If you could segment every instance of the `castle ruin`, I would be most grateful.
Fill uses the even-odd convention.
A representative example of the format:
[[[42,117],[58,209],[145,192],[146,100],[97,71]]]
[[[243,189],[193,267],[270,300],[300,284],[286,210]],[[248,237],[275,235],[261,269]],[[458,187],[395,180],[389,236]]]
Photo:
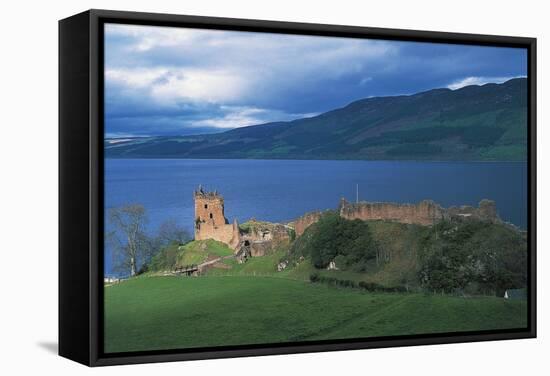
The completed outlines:
[[[236,249],[240,242],[240,236],[239,227],[236,219],[230,225],[224,214],[224,200],[222,196],[216,192],[206,192],[200,185],[198,190],[194,191],[195,211],[195,221],[194,232],[195,240],[200,240],[213,239],[224,243],[233,249]]]
[[[209,192],[200,187],[194,192],[195,208],[195,240],[203,240],[212,239],[226,244],[235,251],[236,257],[241,261],[245,261],[249,257],[264,256],[281,244],[290,242],[290,229],[294,229],[296,236],[301,236],[308,227],[319,221],[325,212],[318,211],[305,214],[291,223],[285,224],[265,222],[252,219],[246,223],[240,228],[236,218],[231,225],[224,215],[224,198],[217,191]],[[480,202],[478,207],[464,206],[444,208],[430,200],[425,200],[415,204],[403,204],[387,202],[365,202],[351,203],[342,198],[338,207],[338,213],[340,217],[350,220],[358,219],[363,220],[379,220],[426,226],[430,226],[442,220],[466,220],[471,219],[498,223],[502,223],[497,213],[494,201],[484,199]]]
[[[385,220],[409,224],[417,224],[427,226],[432,225],[436,222],[444,219],[445,215],[443,208],[431,200],[425,200],[415,204],[402,204],[382,202],[362,202],[354,204],[342,198],[340,202],[339,211],[341,217],[350,220],[356,219],[367,220]]]
[[[212,239],[226,244],[233,250],[240,260],[244,260],[249,257],[263,256],[268,253],[275,247],[283,242],[287,242],[291,239],[286,227],[282,224],[257,221],[253,219],[245,223],[245,228],[241,229],[236,219],[230,224],[225,216],[224,209],[224,201],[223,196],[216,191],[210,192],[206,191],[201,186],[194,192],[195,210],[195,219],[194,234],[195,240],[203,240]]]
[[[387,202],[365,202],[351,203],[342,198],[338,208],[338,212],[341,217],[350,220],[356,219],[365,220],[381,220],[409,224],[414,224],[426,226],[430,226],[442,220],[471,219],[486,221],[494,223],[500,223],[501,221],[497,214],[495,202],[490,200],[485,199],[480,202],[478,207],[468,206],[456,206],[445,208],[430,200],[425,200],[415,204],[403,204]],[[302,235],[307,227],[318,221],[324,213],[320,211],[307,213],[296,220],[294,224],[297,237]]]

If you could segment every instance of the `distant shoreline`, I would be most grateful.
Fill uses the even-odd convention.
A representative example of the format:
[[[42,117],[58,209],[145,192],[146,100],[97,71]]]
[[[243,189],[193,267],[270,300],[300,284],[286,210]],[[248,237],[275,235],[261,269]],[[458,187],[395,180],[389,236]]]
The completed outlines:
[[[205,158],[197,157],[193,158],[173,157],[175,156],[159,157],[160,156],[150,157],[138,156],[132,157],[106,156],[104,160],[210,160],[214,161],[233,160],[242,160],[275,161],[325,161],[346,162],[350,161],[373,162],[393,162],[397,163],[401,162],[424,163],[506,163],[529,163],[528,159],[524,160],[457,160],[453,159],[445,160],[413,159],[334,159],[323,159],[313,158],[309,159],[289,158]]]

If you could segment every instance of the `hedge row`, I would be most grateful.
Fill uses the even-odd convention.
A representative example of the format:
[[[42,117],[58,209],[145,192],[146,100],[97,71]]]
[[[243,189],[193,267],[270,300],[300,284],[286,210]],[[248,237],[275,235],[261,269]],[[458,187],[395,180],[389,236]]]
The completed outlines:
[[[329,277],[323,276],[317,273],[310,274],[310,282],[315,283],[319,283],[326,284],[331,286],[347,288],[356,288],[372,292],[407,292],[407,289],[403,286],[388,287],[375,283],[362,281],[358,282],[351,280],[338,279],[333,277]]]

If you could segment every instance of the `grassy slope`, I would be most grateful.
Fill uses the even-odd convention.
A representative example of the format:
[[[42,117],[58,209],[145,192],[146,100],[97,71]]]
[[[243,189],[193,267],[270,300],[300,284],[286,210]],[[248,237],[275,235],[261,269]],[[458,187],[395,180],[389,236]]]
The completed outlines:
[[[378,336],[523,327],[526,323],[526,302],[508,301],[496,297],[466,298],[413,294],[382,294],[350,289],[341,289],[308,282],[310,274],[314,272],[341,279],[375,282],[388,286],[398,285],[404,280],[403,270],[411,272],[411,281],[417,273],[417,261],[422,239],[432,230],[422,227],[373,220],[369,225],[372,232],[391,256],[391,262],[382,266],[373,265],[366,274],[344,271],[315,270],[308,259],[281,272],[275,270],[279,261],[288,257],[284,248],[264,257],[251,258],[247,263],[239,264],[232,258],[222,260],[230,269],[210,268],[201,278],[171,277],[140,277],[106,288],[106,351],[111,352],[273,342]],[[173,249],[172,257],[180,264],[198,263],[209,258],[231,254],[231,250],[224,245],[214,241],[195,241]],[[501,238],[503,229],[499,227],[481,235],[484,240],[493,237]]]
[[[525,327],[526,323],[526,307],[523,301],[508,301],[490,297],[470,299],[442,296],[426,296],[414,294],[373,294],[350,289],[340,289],[283,278],[226,276],[222,277],[209,277],[196,278],[174,277],[148,277],[136,278],[105,289],[105,348],[107,352],[115,352],[292,341],[353,337],[363,337],[404,334],[443,332]]]
[[[159,271],[170,270],[174,268],[174,266],[182,266],[194,264],[199,264],[214,258],[233,254],[233,250],[223,243],[213,240],[205,240],[201,241],[192,241],[182,246],[176,245],[169,245],[158,254],[151,262],[151,271]]]
[[[284,254],[281,250],[268,255],[260,257],[254,257],[249,259],[246,263],[240,264],[233,258],[224,260],[223,263],[231,266],[231,269],[220,269],[212,268],[206,271],[207,275],[214,276],[219,276],[223,275],[232,276],[274,276],[277,274],[276,265]]]
[[[417,282],[418,262],[418,253],[421,246],[420,241],[431,231],[428,227],[381,221],[367,221],[373,236],[390,257],[390,262],[377,265],[373,262],[365,273],[337,270],[318,270],[311,266],[308,259],[298,267],[286,272],[292,277],[298,276],[302,279],[307,279],[311,273],[316,272],[321,275],[356,281],[374,282],[386,286],[396,286],[406,283],[410,286],[414,286]],[[300,254],[302,245],[299,238],[296,244],[295,250]]]
[[[178,265],[198,264],[203,262],[210,258],[232,255],[233,251],[225,244],[214,240],[205,240],[203,241],[191,241],[180,248],[181,253],[178,256]]]
[[[380,262],[378,266],[373,259],[369,264],[366,272],[355,272],[348,270],[316,270],[312,266],[302,265],[294,271],[289,271],[290,275],[297,274],[307,278],[309,274],[315,272],[321,275],[346,280],[373,282],[387,287],[400,286],[406,286],[414,290],[420,288],[418,275],[422,265],[422,256],[426,254],[427,250],[437,244],[448,244],[454,233],[446,234],[441,230],[437,231],[434,227],[404,224],[385,221],[367,221],[370,231],[378,243],[386,262]],[[500,258],[509,262],[524,262],[526,255],[526,243],[521,234],[504,225],[496,224],[484,224],[480,223],[475,232],[459,241],[461,249],[468,250],[473,254],[493,250],[499,254]],[[295,260],[298,256],[306,254],[305,249],[309,240],[308,236],[302,236],[294,243],[290,257]],[[462,230],[468,228],[467,223],[456,225]],[[306,234],[314,229],[314,225],[306,230]],[[521,264],[511,269],[517,269]],[[309,263],[307,257],[305,263]]]

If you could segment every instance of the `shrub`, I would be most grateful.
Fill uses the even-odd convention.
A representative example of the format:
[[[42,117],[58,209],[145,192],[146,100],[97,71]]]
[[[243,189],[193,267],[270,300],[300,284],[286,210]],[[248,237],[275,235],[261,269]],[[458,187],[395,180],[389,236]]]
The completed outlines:
[[[149,267],[148,264],[144,263],[140,268],[136,274],[136,275],[140,275],[145,273],[149,271]]]
[[[365,221],[357,220],[347,220],[341,217],[336,213],[328,213],[321,218],[306,234],[299,239],[300,241],[301,255],[310,255],[313,265],[317,268],[326,268],[331,261],[337,260],[339,268],[344,270],[348,269],[352,269],[356,271],[364,271],[367,261],[376,258],[376,255],[378,246],[371,233],[368,225]]]
[[[289,229],[288,231],[291,243],[292,242],[296,239],[296,231],[292,229]]]
[[[384,289],[384,287],[383,286],[373,282],[368,282],[363,281],[359,282],[359,287],[364,290],[373,292],[378,291],[383,291]]]
[[[443,222],[434,227],[434,231],[420,257],[421,265],[418,277],[423,287],[433,291],[457,294],[485,294],[489,292],[501,296],[507,288],[520,288],[526,285],[527,257],[526,243],[519,232],[501,225],[478,221],[470,220],[463,222]]]
[[[311,273],[310,276],[310,281],[313,283],[319,283],[334,287],[345,288],[360,289],[371,292],[381,292],[398,293],[402,293],[409,292],[405,286],[398,286],[386,287],[377,283],[361,281],[360,282],[356,282],[352,280],[334,278],[334,277],[323,276],[318,273]]]
[[[320,280],[320,275],[317,273],[313,273],[311,274],[310,275],[310,282],[314,282],[313,283],[321,281]]]

